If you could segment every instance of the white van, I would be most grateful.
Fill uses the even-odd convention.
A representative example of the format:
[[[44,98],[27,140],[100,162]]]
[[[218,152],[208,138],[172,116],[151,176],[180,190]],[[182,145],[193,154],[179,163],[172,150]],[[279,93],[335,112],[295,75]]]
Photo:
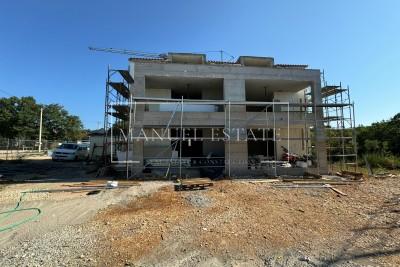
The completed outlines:
[[[63,143],[57,148],[53,151],[52,155],[52,159],[53,161],[64,160],[70,161],[75,160],[84,160],[88,158],[89,154],[89,148],[88,144],[79,144],[67,143]]]

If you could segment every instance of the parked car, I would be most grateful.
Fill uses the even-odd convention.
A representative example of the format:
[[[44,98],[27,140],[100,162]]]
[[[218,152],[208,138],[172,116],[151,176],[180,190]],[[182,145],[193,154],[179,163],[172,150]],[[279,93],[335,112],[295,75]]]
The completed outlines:
[[[86,144],[80,144],[64,143],[61,145],[53,151],[52,155],[52,159],[53,161],[62,160],[66,160],[70,161],[75,160],[84,160],[88,158],[89,154],[89,146]]]

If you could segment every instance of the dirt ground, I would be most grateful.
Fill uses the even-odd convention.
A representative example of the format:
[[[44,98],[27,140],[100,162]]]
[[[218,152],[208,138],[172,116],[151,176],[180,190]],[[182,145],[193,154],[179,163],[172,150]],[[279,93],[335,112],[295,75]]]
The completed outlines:
[[[358,185],[340,186],[341,190],[346,192],[349,196],[341,196],[326,189],[277,189],[266,183],[257,183],[222,181],[209,190],[184,192],[175,192],[170,185],[149,196],[143,197],[124,206],[118,205],[98,213],[93,222],[100,225],[103,236],[98,242],[100,262],[105,265],[174,266],[329,266],[335,265],[346,266],[400,266],[400,247],[399,230],[400,222],[398,177],[381,180],[370,180]]]
[[[149,181],[130,188],[104,192],[91,196],[81,193],[48,193],[29,196],[24,203],[24,207],[40,206],[44,212],[38,220],[26,224],[17,229],[0,233],[0,266],[219,266],[400,266],[400,198],[399,177],[382,179],[370,178],[361,183],[335,186],[348,195],[344,197],[328,189],[294,189],[276,188],[264,180],[253,180],[217,181],[210,189],[195,191],[175,191],[172,182]],[[44,183],[28,183],[9,185],[0,192],[0,210],[9,209],[14,205],[19,193],[30,188],[59,188],[65,184],[67,176],[63,170],[63,180]],[[82,180],[88,179],[82,171],[82,165],[78,162],[64,165],[69,171],[70,179],[80,174]],[[62,165],[55,165],[40,175],[53,179]]]

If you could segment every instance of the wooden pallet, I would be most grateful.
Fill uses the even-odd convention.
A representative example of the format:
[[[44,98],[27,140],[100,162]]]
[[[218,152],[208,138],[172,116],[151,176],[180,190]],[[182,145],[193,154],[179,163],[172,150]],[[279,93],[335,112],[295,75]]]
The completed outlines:
[[[175,186],[175,191],[189,190],[204,189],[210,186],[213,186],[213,182],[210,179],[206,178],[197,178],[193,179],[188,179],[178,180],[179,184]]]

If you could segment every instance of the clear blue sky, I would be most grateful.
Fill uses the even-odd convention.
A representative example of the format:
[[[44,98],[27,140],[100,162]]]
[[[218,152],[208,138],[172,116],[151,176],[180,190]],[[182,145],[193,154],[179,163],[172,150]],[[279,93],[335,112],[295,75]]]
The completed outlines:
[[[80,116],[86,127],[96,128],[97,122],[103,120],[104,88],[107,66],[127,68],[127,56],[88,51],[87,46],[124,48],[133,50],[155,52],[182,51],[191,52],[223,49],[236,56],[243,55],[274,56],[277,63],[307,64],[312,68],[324,69],[328,80],[350,85],[353,99],[356,103],[356,115],[358,124],[367,124],[391,117],[400,111],[400,1],[395,0],[369,1],[323,1],[319,0],[289,1],[233,1],[202,0],[162,1],[136,1],[132,0],[120,1],[81,1],[28,0],[24,1],[2,1],[0,9],[0,95],[33,96],[41,103],[61,103],[70,113]]]

